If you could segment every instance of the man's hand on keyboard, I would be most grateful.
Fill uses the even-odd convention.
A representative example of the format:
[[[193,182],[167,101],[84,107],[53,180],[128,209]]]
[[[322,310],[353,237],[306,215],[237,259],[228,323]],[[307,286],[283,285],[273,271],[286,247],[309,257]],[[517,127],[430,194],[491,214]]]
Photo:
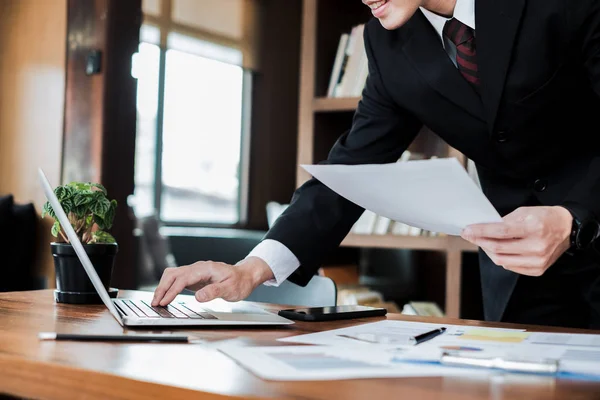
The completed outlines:
[[[173,301],[177,295],[186,288],[196,291],[195,298],[200,302],[206,302],[218,298],[222,298],[228,301],[238,301],[247,298],[257,286],[273,277],[272,271],[262,259],[255,257],[249,257],[234,266],[224,263],[209,261],[200,261],[190,265],[165,269],[159,284],[154,293],[152,306],[165,306]]]

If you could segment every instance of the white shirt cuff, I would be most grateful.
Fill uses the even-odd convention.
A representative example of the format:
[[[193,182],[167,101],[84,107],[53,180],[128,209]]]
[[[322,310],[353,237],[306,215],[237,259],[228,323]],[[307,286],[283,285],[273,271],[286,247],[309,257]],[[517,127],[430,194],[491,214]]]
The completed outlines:
[[[294,254],[285,245],[278,241],[270,239],[266,239],[262,241],[250,252],[246,258],[251,257],[257,257],[266,262],[273,272],[274,278],[263,283],[268,286],[278,286],[284,281],[300,266],[300,262]]]

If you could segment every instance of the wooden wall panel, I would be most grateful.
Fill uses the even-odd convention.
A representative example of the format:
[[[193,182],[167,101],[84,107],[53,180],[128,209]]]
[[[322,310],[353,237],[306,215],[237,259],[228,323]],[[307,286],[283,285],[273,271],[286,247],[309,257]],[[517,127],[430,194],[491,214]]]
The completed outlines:
[[[37,168],[42,167],[53,184],[59,183],[61,166],[65,77],[66,0],[41,1],[37,0],[0,0],[0,194],[12,193],[18,203],[34,202],[38,213],[46,199],[38,183]],[[50,233],[50,219],[41,224],[38,242],[38,255],[37,272],[48,277],[48,284],[53,285],[54,271],[48,243],[53,239]]]
[[[302,1],[298,0],[263,0],[261,4],[261,22],[259,62],[261,69],[254,74],[252,104],[252,117],[249,182],[250,188],[248,229],[267,229],[266,208],[267,201],[289,202],[295,188],[298,95],[299,85],[301,12]]]
[[[96,181],[106,186],[110,198],[116,199],[119,205],[112,232],[120,246],[111,284],[120,288],[135,288],[137,284],[135,264],[135,242],[133,236],[134,223],[127,208],[127,197],[134,191],[134,172],[137,83],[131,75],[132,56],[138,50],[141,19],[141,0],[68,0],[68,13],[67,34],[68,38],[64,146],[63,181]],[[85,73],[88,57],[91,51],[99,51],[101,55],[101,64],[99,72],[91,75]]]
[[[108,10],[108,0],[90,0],[72,1],[68,0],[67,41],[67,61],[65,118],[63,176],[63,182],[80,181],[99,181],[101,173],[100,169],[101,165],[102,140],[105,73],[86,75],[86,58],[91,50],[99,50],[104,51],[106,44],[106,18]],[[106,57],[102,57],[102,69],[106,64]]]

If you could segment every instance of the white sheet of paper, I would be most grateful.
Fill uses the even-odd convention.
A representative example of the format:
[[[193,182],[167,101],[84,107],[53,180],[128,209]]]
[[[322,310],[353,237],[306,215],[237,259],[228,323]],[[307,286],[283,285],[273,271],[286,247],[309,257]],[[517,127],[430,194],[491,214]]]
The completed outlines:
[[[223,346],[219,350],[259,377],[267,380],[286,381],[310,381],[371,378],[415,377],[451,375],[485,375],[489,371],[475,371],[435,365],[411,365],[404,363],[394,362],[390,354],[382,351],[366,351],[362,348],[319,346],[280,346],[258,347]]]
[[[426,230],[460,236],[462,229],[471,224],[482,223],[501,222],[501,217],[473,180],[454,157],[428,160],[416,160],[399,163],[355,165],[301,165],[307,172],[338,194],[360,206],[377,214],[405,224]]]

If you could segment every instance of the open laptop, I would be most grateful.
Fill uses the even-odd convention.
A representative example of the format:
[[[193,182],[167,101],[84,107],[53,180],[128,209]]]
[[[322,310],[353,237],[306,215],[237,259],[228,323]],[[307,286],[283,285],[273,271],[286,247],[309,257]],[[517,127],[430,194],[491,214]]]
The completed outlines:
[[[123,298],[111,299],[106,289],[101,281],[86,252],[70,223],[51,186],[43,171],[39,169],[39,175],[43,189],[48,200],[52,206],[64,232],[68,238],[92,283],[103,302],[118,322],[124,326],[204,326],[227,325],[287,325],[295,322],[244,302],[227,302],[221,299],[217,299],[206,303],[200,303],[194,300],[188,301],[176,301],[165,307],[152,307],[149,301]]]

